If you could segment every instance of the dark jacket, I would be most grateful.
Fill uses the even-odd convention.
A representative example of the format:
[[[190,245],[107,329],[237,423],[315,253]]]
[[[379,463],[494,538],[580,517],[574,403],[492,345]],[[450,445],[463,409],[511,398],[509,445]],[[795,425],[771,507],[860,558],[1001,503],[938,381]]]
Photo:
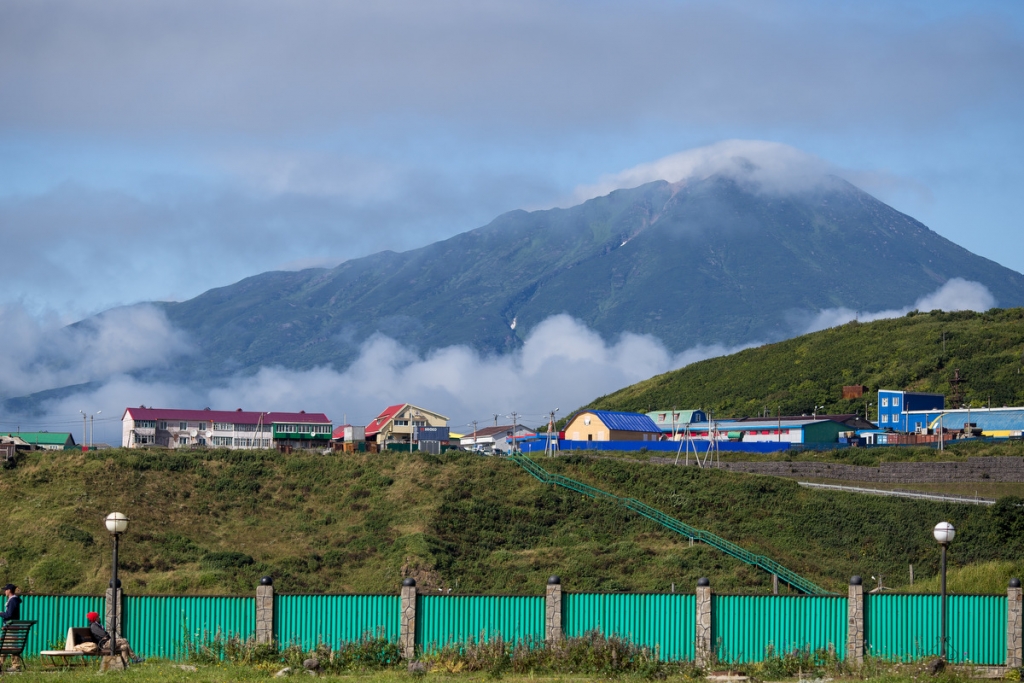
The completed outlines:
[[[109,635],[98,621],[95,621],[90,623],[90,632],[97,643],[102,647],[106,645],[109,640]]]
[[[20,619],[20,608],[21,598],[17,594],[8,599],[4,611],[0,613],[0,619],[4,622],[18,620]]]

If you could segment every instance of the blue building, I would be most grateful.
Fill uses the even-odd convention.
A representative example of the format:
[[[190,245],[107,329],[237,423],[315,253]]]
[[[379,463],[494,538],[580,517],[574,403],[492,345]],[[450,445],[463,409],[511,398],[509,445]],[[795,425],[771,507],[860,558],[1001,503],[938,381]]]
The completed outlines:
[[[960,431],[969,423],[982,431],[982,435],[987,437],[1006,438],[1020,437],[1024,431],[1024,407],[1004,407],[1002,408],[967,408],[942,411],[938,410],[930,411],[912,412],[906,417],[912,431],[937,430],[940,426],[946,430]]]
[[[941,394],[910,392],[883,389],[878,391],[878,418],[877,423],[880,428],[904,432],[911,432],[916,431],[918,425],[927,421],[924,415],[916,416],[912,420],[907,414],[911,412],[924,411],[934,411],[936,416],[945,408],[945,396]]]
[[[689,424],[704,422],[708,419],[707,414],[701,410],[674,410],[668,409],[658,411],[648,412],[647,416],[651,418],[663,433],[671,433],[681,431]]]

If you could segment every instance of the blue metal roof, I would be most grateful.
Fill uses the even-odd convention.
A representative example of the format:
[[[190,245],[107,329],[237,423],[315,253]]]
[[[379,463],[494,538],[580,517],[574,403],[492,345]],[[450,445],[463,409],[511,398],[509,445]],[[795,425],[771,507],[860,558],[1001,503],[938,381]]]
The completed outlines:
[[[984,431],[1013,431],[1024,430],[1024,408],[994,408],[990,410],[983,408],[974,408],[969,411],[964,409],[941,411],[943,427],[947,429],[958,429],[968,421],[975,424]],[[921,414],[927,414],[934,426],[938,427],[938,416],[940,411],[921,411]]]
[[[659,428],[649,416],[635,413],[597,410],[583,411],[588,412],[599,418],[603,424],[611,430],[622,431],[651,432],[660,432]]]

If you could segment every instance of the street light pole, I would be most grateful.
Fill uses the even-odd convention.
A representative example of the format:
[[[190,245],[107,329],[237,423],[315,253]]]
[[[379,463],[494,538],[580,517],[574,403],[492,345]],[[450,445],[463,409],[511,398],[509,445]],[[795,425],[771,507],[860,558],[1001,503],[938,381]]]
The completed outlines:
[[[118,561],[119,537],[127,528],[129,520],[126,516],[118,512],[111,512],[105,519],[105,526],[113,537],[113,553],[111,586],[113,607],[108,627],[111,640],[111,656],[117,656],[117,638],[119,597],[118,592]]]
[[[947,594],[946,571],[946,555],[947,545],[955,538],[955,528],[951,523],[941,522],[933,528],[933,535],[940,545],[941,551],[940,571],[941,575],[940,583],[941,591],[941,634],[940,659],[945,662],[947,658]]]

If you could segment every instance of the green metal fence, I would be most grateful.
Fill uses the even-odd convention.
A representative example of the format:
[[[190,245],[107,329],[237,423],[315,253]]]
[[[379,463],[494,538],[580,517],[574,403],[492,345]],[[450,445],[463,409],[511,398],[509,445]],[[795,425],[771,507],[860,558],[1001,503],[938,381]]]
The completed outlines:
[[[950,660],[956,662],[969,662],[981,665],[1004,665],[1006,658],[1007,596],[980,595],[957,595],[947,597],[949,652]]]
[[[713,641],[720,660],[739,663],[763,660],[770,647],[777,655],[799,650],[833,650],[838,658],[846,658],[847,599],[842,597],[713,595]],[[563,594],[563,627],[566,637],[579,637],[591,631],[624,638],[657,651],[662,660],[694,659],[696,602],[694,594],[568,593]],[[125,596],[123,633],[138,654],[148,657],[184,658],[187,642],[204,643],[218,637],[248,639],[255,635],[255,598],[191,596],[185,597]],[[500,635],[511,642],[541,642],[545,636],[545,598],[541,596],[473,596],[418,595],[416,645],[425,652],[450,644],[490,640]],[[275,595],[275,639],[283,646],[297,644],[308,650],[323,642],[333,647],[371,635],[398,641],[401,599],[394,595]],[[909,661],[939,654],[941,631],[941,597],[936,595],[870,594],[865,596],[865,642],[867,654],[892,660]],[[1007,597],[1000,595],[953,595],[948,597],[949,660],[958,663],[1002,665],[1006,656]],[[88,611],[106,612],[103,596],[24,595],[21,618],[38,622],[31,632],[25,655],[32,657],[43,649],[62,648],[69,627],[85,627]]]
[[[839,658],[845,657],[847,630],[847,599],[841,597],[712,595],[713,637],[718,657],[727,662],[748,662],[761,661],[771,649],[777,655],[800,650],[833,650]]]
[[[422,595],[417,597],[417,614],[416,645],[423,651],[435,650],[449,643],[464,643],[491,640],[499,635],[508,642],[539,642],[545,639],[545,596],[458,596]]]
[[[696,599],[694,595],[683,594],[595,593],[563,593],[563,629],[567,637],[578,637],[595,630],[606,636],[618,636],[657,651],[660,658],[666,660],[688,660],[694,658],[696,634]]]
[[[20,617],[25,620],[34,620],[39,622],[31,629],[25,651],[27,657],[36,657],[41,650],[52,649],[64,649],[68,629],[72,627],[88,627],[87,613],[94,611],[102,615],[105,610],[105,596],[75,595],[46,595],[32,594],[23,596]]]
[[[208,642],[216,638],[224,640],[234,637],[246,640],[255,636],[255,599],[246,597],[198,596],[125,596],[123,600],[124,624],[122,632],[134,651],[140,656],[179,659],[186,655],[186,639],[196,643]]]
[[[297,644],[308,650],[322,642],[336,648],[340,643],[358,641],[366,635],[375,636],[381,635],[396,643],[399,637],[400,597],[392,595],[274,595],[275,638],[282,646]]]

